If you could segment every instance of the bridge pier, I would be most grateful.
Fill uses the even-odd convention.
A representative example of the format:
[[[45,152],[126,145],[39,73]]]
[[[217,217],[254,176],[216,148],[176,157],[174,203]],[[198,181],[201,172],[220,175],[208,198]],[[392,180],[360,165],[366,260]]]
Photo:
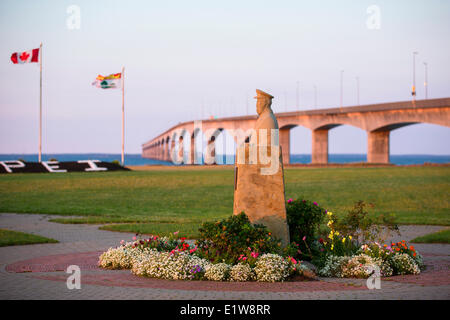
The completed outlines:
[[[167,161],[171,161],[170,155],[170,151],[169,144],[170,140],[168,139],[166,139],[165,146],[164,155],[163,160]]]
[[[195,142],[195,138],[193,137],[191,137],[190,148],[190,164],[196,164],[196,157]]]
[[[157,142],[156,147],[156,159],[159,160],[160,154],[160,142]]]
[[[180,136],[179,139],[178,154],[178,158],[181,159],[181,163],[183,164],[185,163],[184,158],[184,144],[183,140],[184,140],[183,136]]]
[[[327,128],[325,129],[320,129],[312,130],[312,157],[311,164],[328,164],[328,133],[329,129]]]
[[[212,165],[212,164],[216,164],[215,153],[215,139],[216,139],[215,135],[212,135],[210,139],[208,140],[206,152],[205,157],[205,164]]]
[[[171,146],[170,149],[170,157],[171,161],[173,159],[175,159],[175,140],[171,138],[170,145]]]
[[[282,153],[283,164],[289,164],[290,162],[290,128],[284,128],[279,130],[279,143],[281,147]]]
[[[375,131],[367,132],[368,138],[368,142],[367,163],[383,163],[387,164],[389,161],[390,131],[386,130],[384,131]]]

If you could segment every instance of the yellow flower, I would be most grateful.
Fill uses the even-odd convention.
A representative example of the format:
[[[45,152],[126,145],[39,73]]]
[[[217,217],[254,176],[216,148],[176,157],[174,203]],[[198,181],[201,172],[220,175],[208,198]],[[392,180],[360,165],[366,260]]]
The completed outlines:
[[[333,214],[332,212],[328,211],[327,214],[330,218]]]
[[[334,249],[334,245],[332,244],[331,246],[331,250],[333,250]]]
[[[342,240],[343,243],[345,243],[346,238],[344,237]]]
[[[349,236],[349,239],[352,240],[352,236]]]
[[[337,235],[338,237],[339,233],[338,230],[337,232],[336,230],[335,235]]]

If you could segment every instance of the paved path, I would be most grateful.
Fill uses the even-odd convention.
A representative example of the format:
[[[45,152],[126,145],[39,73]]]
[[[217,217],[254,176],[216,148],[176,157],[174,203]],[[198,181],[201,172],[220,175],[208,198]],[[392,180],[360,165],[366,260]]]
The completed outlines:
[[[48,222],[51,216],[23,214],[0,214],[0,228],[15,230],[50,237],[61,242],[56,244],[44,244],[4,247],[0,247],[0,299],[191,299],[195,300],[214,299],[334,299],[450,299],[450,245],[435,244],[416,244],[415,246],[425,257],[425,261],[431,267],[418,276],[393,277],[396,279],[382,280],[382,290],[368,290],[365,285],[365,280],[355,279],[331,279],[323,278],[316,282],[291,282],[272,284],[253,283],[249,284],[236,283],[190,282],[172,281],[134,277],[128,270],[120,271],[109,271],[95,268],[95,260],[98,252],[117,246],[122,239],[129,240],[134,234],[98,230],[98,225],[67,225]],[[83,287],[79,290],[68,290],[66,284],[67,274],[63,271],[47,271],[65,269],[55,267],[59,261],[62,265],[69,263],[70,259],[80,259],[92,268],[82,267],[81,283]],[[438,226],[401,226],[401,239],[409,240],[415,237],[443,229]],[[23,260],[34,261],[44,267],[36,272],[14,272],[13,266],[20,266]],[[47,265],[38,258],[52,256],[43,260],[51,262]]]

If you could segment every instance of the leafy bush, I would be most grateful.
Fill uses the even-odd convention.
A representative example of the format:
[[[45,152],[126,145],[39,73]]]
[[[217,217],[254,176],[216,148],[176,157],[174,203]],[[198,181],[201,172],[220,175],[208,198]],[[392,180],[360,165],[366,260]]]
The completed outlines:
[[[234,264],[238,262],[242,254],[246,253],[249,249],[259,254],[266,253],[276,253],[281,251],[281,244],[278,240],[273,238],[265,226],[251,223],[245,213],[231,216],[227,219],[213,223],[209,222],[204,223],[199,229],[200,236],[196,243],[198,250],[197,254],[213,262],[225,262],[229,264]]]
[[[419,274],[420,270],[419,266],[415,263],[414,259],[409,255],[405,253],[394,254],[391,261],[395,274],[403,275],[406,274]]]
[[[301,200],[299,199],[295,200],[289,199],[286,208],[287,220],[289,227],[290,239],[298,248],[300,256],[307,259],[311,259],[314,254],[312,251],[317,246],[314,242],[319,231],[319,227],[323,221],[327,211],[316,203],[308,200]]]
[[[344,216],[340,219],[335,219],[333,227],[345,236],[351,236],[360,243],[366,243],[374,241],[384,242],[390,234],[394,231],[398,233],[398,227],[395,221],[395,217],[391,215],[386,216],[382,214],[379,215],[375,218],[369,217],[369,214],[366,208],[368,206],[374,208],[373,204],[367,204],[363,201],[360,200],[354,204],[354,207]]]

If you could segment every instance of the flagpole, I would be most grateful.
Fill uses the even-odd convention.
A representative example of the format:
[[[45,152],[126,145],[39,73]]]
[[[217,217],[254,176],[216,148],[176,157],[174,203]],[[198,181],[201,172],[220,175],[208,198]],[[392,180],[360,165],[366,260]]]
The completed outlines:
[[[41,42],[40,44],[40,48],[39,52],[40,56],[39,62],[40,60],[40,96],[39,115],[39,162],[41,162],[42,152],[42,56],[43,56],[42,52],[42,48],[43,46]]]
[[[122,72],[121,76],[122,80],[122,152],[121,157],[122,167],[124,164],[124,67],[122,67]]]

